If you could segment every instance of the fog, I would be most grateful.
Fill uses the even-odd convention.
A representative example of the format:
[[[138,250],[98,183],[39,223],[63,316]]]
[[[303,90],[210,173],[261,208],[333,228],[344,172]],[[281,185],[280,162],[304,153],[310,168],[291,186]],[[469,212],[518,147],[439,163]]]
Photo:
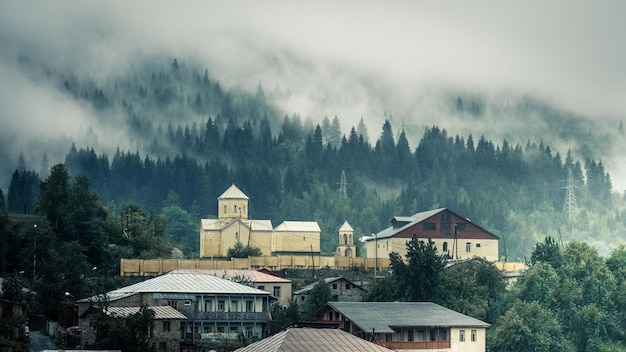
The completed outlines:
[[[267,92],[277,89],[293,93],[277,101],[287,113],[296,112],[320,122],[324,116],[340,116],[345,132],[362,117],[367,120],[371,139],[377,139],[385,112],[393,116],[394,129],[414,129],[410,147],[416,147],[422,126],[439,125],[457,133],[483,134],[494,141],[515,131],[522,143],[542,127],[540,122],[524,135],[528,121],[517,120],[472,127],[446,113],[442,96],[479,94],[504,106],[530,94],[589,120],[594,129],[613,128],[626,116],[626,76],[622,71],[626,58],[625,23],[626,3],[620,1],[493,2],[489,1],[353,1],[331,2],[253,1],[186,1],[179,4],[165,1],[0,1],[0,147],[13,149],[14,160],[0,160],[11,167],[21,150],[36,170],[42,150],[31,150],[37,145],[47,151],[52,162],[61,161],[71,142],[86,137],[85,146],[124,145],[127,135],[98,124],[92,112],[24,74],[17,67],[17,56],[24,52],[60,70],[103,80],[142,64],[142,59],[156,55],[181,58],[208,68],[225,87],[238,86],[252,90],[260,81]],[[626,171],[619,168],[626,163],[609,155],[602,158],[612,175],[615,188],[621,192],[626,186]],[[564,154],[568,141],[551,141]],[[96,139],[83,136],[91,127]]]

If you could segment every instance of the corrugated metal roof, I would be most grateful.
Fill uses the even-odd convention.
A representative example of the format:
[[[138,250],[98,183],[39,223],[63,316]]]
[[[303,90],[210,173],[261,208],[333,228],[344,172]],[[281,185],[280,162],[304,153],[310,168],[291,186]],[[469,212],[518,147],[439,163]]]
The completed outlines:
[[[238,187],[233,184],[222,194],[222,195],[217,198],[220,199],[249,199],[248,196],[243,193]]]
[[[374,331],[382,333],[394,333],[394,327],[410,326],[415,327],[489,327],[490,324],[457,312],[431,302],[328,302],[327,305],[333,309],[339,312],[356,325],[363,331]]]
[[[234,352],[317,352],[321,351],[330,352],[351,352],[355,351],[364,352],[391,352],[392,350],[386,348],[367,341],[339,329],[292,328],[239,349]]]
[[[339,228],[339,232],[346,232],[353,231],[353,229],[348,222],[349,221],[345,221],[341,227]]]
[[[155,312],[155,319],[172,320],[178,319],[185,320],[188,318],[177,310],[170,306],[152,306],[147,307]],[[120,307],[112,306],[106,308],[106,314],[122,317],[126,317],[137,313],[140,311],[140,307]]]
[[[277,226],[273,231],[282,232],[322,232],[317,222],[293,221],[285,221]]]
[[[139,293],[166,293],[199,294],[233,294],[256,295],[269,295],[268,292],[230,281],[216,276],[196,273],[187,273],[183,272],[179,273],[174,271],[128,286],[109,292],[105,295],[109,301],[113,301]],[[97,301],[92,298],[83,299],[78,301],[79,303]]]
[[[329,284],[336,281],[341,280],[345,281],[356,287],[361,288],[361,287],[355,284],[343,277],[331,277],[333,278],[328,278],[324,279],[324,283]],[[299,290],[293,293],[296,294],[301,294],[305,293],[309,291],[314,287],[317,282],[305,286]]]
[[[193,273],[216,276],[222,278],[227,279],[241,277],[245,278],[255,283],[291,283],[291,280],[286,279],[254,270],[238,270],[234,269],[230,270],[212,269],[179,269],[175,272],[182,273]]]

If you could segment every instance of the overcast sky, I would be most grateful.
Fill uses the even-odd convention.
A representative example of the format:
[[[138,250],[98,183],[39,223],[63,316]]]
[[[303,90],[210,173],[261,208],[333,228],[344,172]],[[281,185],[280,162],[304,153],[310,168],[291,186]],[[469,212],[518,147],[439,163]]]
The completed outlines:
[[[557,98],[564,105],[596,114],[626,115],[626,38],[626,1],[292,1],[23,1],[1,0],[0,30],[5,42],[31,49],[37,48],[53,62],[80,59],[84,68],[103,72],[127,61],[129,54],[146,53],[164,49],[185,56],[200,54],[229,70],[229,78],[240,81],[263,67],[258,56],[273,50],[290,50],[296,56],[309,59],[317,65],[335,64],[377,73],[391,79],[407,81],[442,81],[486,87],[504,87],[531,91]]]
[[[238,84],[254,88],[261,80],[266,87],[280,84],[291,89],[359,91],[351,79],[362,74],[379,83],[374,88],[371,82],[361,84],[369,89],[385,91],[392,85],[409,88],[394,91],[394,95],[415,94],[411,88],[449,85],[495,91],[510,90],[540,96],[566,108],[600,119],[622,119],[626,117],[626,1],[476,1],[244,1],[26,1],[0,0],[0,121],[6,130],[23,128],[25,123],[34,134],[58,130],[71,135],[96,123],[85,111],[24,77],[15,67],[16,55],[25,52],[60,69],[100,78],[114,72],[122,72],[144,55],[156,54],[197,59],[227,85]],[[350,108],[357,119],[372,101],[359,101],[358,94]],[[306,114],[307,101],[289,101],[288,109]],[[55,123],[50,123],[50,110],[55,111]],[[60,122],[59,116],[70,117]]]

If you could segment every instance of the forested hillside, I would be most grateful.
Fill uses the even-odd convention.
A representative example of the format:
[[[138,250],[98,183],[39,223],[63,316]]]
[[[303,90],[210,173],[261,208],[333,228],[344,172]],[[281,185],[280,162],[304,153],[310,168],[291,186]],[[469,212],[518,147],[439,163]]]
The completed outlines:
[[[272,100],[291,93],[277,88],[266,91],[262,82],[251,92],[239,87],[222,87],[218,79],[211,76],[209,69],[174,59],[166,65],[151,63],[100,81],[56,70],[21,56],[22,67],[34,77],[94,112],[102,131],[94,127],[87,131],[88,142],[68,144],[64,163],[71,177],[86,176],[103,204],[112,204],[117,211],[128,202],[169,219],[168,242],[183,248],[187,257],[197,252],[198,240],[197,225],[201,217],[215,217],[218,196],[233,182],[250,197],[250,217],[257,219],[271,219],[274,226],[285,220],[317,220],[322,230],[322,252],[333,253],[338,229],[345,219],[354,227],[356,239],[387,227],[392,215],[407,215],[439,207],[447,207],[501,236],[500,255],[511,260],[528,258],[535,242],[549,236],[563,240],[578,239],[589,242],[602,253],[607,253],[626,238],[626,215],[623,197],[612,192],[612,180],[600,158],[579,160],[571,150],[558,150],[550,146],[550,140],[528,140],[524,143],[493,139],[479,131],[475,134],[453,135],[437,124],[424,127],[419,138],[410,137],[400,123],[395,124],[391,114],[382,116],[379,130],[368,128],[362,119],[356,126],[343,126],[341,116],[302,117],[296,112],[283,112]],[[41,155],[43,168],[36,172],[20,161],[5,192],[7,209],[16,213],[34,213],[39,182],[47,179],[47,155]],[[465,101],[466,110],[475,117],[481,114],[481,105]],[[347,177],[346,197],[339,191],[342,171]],[[464,110],[460,97],[449,108]],[[567,188],[570,171],[572,175],[568,199]],[[624,138],[621,131],[610,138]]]

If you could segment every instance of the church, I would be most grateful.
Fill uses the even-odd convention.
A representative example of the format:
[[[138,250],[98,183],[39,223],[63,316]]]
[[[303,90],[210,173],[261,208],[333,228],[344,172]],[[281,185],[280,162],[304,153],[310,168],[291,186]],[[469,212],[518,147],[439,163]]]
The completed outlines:
[[[200,230],[200,258],[212,258],[227,257],[228,249],[234,247],[238,242],[245,246],[256,247],[260,249],[263,256],[292,255],[320,255],[320,228],[317,222],[303,221],[285,221],[274,228],[270,220],[253,220],[248,217],[249,205],[248,207],[249,197],[233,184],[218,199],[218,210],[217,219],[201,219]]]

